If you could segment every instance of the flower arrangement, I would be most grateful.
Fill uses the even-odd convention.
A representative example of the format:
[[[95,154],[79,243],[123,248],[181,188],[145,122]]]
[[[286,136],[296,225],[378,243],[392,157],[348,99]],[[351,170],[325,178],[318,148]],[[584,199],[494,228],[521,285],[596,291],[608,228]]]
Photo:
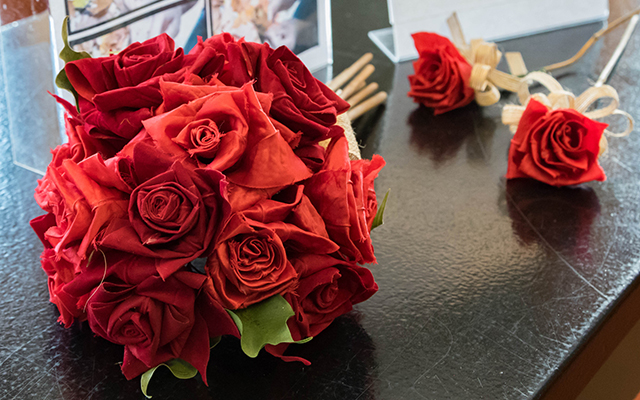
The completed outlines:
[[[60,311],[59,321],[67,328],[76,320],[87,321],[93,333],[125,348],[121,369],[127,380],[142,375],[143,393],[155,369],[164,364],[179,378],[191,378],[199,372],[205,382],[210,350],[225,335],[239,336],[242,350],[252,358],[262,349],[287,361],[309,361],[283,354],[289,343],[302,343],[321,333],[333,320],[378,291],[370,270],[360,265],[376,261],[369,231],[381,223],[386,197],[379,208],[373,182],[386,162],[379,156],[362,161],[350,147],[343,127],[348,104],[310,74],[306,67],[290,50],[237,40],[225,33],[200,41],[189,54],[174,48],[173,40],[164,34],[107,57],[94,58],[65,46],[60,55],[66,63],[55,83],[73,93],[77,106],[57,97],[65,108],[68,142],[52,150],[53,158],[44,177],[39,181],[34,198],[46,214],[30,222],[43,244],[42,267],[47,274],[50,299]]]

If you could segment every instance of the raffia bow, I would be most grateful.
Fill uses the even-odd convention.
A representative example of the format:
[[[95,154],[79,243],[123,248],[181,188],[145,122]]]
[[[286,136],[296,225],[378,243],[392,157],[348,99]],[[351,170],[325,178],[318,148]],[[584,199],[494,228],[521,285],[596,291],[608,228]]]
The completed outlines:
[[[496,44],[479,39],[472,40],[467,44],[459,21],[455,11],[447,21],[449,26],[453,42],[459,51],[472,67],[469,86],[474,89],[476,102],[482,106],[488,106],[497,103],[500,99],[499,88],[517,93],[523,82],[519,77],[528,73],[520,52],[509,52],[505,55],[511,74],[500,71],[496,69],[502,57],[502,53],[498,49]]]
[[[564,109],[573,109],[587,117],[594,120],[613,115],[620,115],[625,117],[629,124],[625,131],[617,133],[605,130],[600,142],[600,156],[604,153],[608,146],[606,136],[613,137],[623,137],[629,135],[633,129],[634,119],[626,112],[618,109],[619,103],[619,97],[617,91],[609,85],[595,86],[591,87],[577,97],[572,93],[564,89],[558,81],[546,73],[540,72],[533,72],[522,78],[523,84],[518,91],[519,100],[522,105],[505,105],[502,114],[502,122],[510,127],[511,132],[515,133],[521,118],[529,101],[533,98],[546,106],[549,110]],[[549,94],[538,93],[530,94],[529,85],[538,83],[549,90]],[[600,100],[606,100],[609,99],[609,103],[602,107],[598,107],[596,103]],[[595,109],[588,111],[595,104]]]
[[[362,159],[360,149],[356,137],[355,132],[352,126],[351,121],[347,113],[343,113],[337,117],[337,125],[341,126],[344,130],[348,142],[349,156],[350,160],[358,160]]]
[[[362,159],[360,150],[356,136],[349,117],[347,113],[344,113],[337,116],[337,125],[343,128],[348,144],[349,160],[360,160]],[[319,144],[326,149],[329,146],[331,139],[327,139],[318,143]]]

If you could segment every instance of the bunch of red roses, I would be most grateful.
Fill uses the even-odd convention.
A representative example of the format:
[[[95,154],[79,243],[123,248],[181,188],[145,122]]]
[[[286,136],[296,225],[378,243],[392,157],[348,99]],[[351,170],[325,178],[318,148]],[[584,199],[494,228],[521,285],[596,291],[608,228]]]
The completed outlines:
[[[169,360],[179,359],[198,370],[205,381],[210,345],[224,335],[240,336],[243,350],[253,357],[265,345],[268,352],[289,360],[283,353],[289,343],[315,336],[339,316],[377,292],[371,272],[358,264],[375,262],[370,233],[378,209],[373,183],[385,161],[378,155],[369,160],[350,160],[344,130],[336,124],[337,118],[349,105],[314,77],[290,50],[236,40],[224,33],[201,42],[187,55],[166,35],[132,45],[116,55],[96,59],[65,49],[69,58],[60,81],[77,96],[77,108],[58,98],[67,110],[66,129],[69,141],[53,150],[53,159],[36,190],[35,199],[46,214],[30,222],[43,243],[42,266],[48,276],[50,299],[59,309],[61,322],[68,328],[74,320],[88,320],[93,333],[125,347],[122,371],[129,380]],[[329,140],[327,149],[318,143]]]

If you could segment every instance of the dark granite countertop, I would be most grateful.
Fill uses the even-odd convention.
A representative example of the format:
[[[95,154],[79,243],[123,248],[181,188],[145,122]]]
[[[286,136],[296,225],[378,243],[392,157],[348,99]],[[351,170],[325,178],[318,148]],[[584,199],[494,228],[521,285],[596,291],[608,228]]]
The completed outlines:
[[[388,161],[376,184],[380,194],[391,188],[384,225],[372,233],[379,264],[371,267],[381,290],[306,345],[296,347],[292,352],[311,360],[311,367],[283,362],[266,354],[251,360],[242,354],[236,339],[228,338],[211,352],[207,388],[199,378],[182,382],[159,370],[149,393],[158,399],[309,399],[370,400],[433,399],[534,399],[608,314],[640,274],[640,185],[640,139],[635,131],[629,138],[610,140],[610,150],[601,163],[609,178],[605,182],[560,189],[525,180],[506,182],[507,154],[511,133],[500,121],[501,105],[517,102],[515,96],[505,95],[498,105],[482,108],[474,105],[437,117],[406,96],[411,63],[393,65],[366,37],[367,31],[388,25],[384,0],[352,0],[333,3],[335,71],[340,71],[368,50],[376,53],[374,78],[390,95],[387,106],[365,116],[355,126],[364,145],[363,156],[379,153]],[[39,264],[41,245],[27,222],[41,213],[32,197],[38,175],[13,165],[4,98],[0,97],[0,340],[0,399],[142,399],[138,380],[128,381],[119,372],[122,348],[93,336],[86,323],[66,329],[56,323],[57,311],[48,301],[46,277]],[[571,56],[601,24],[594,24],[501,43],[504,50],[521,50],[530,70]],[[609,83],[619,91],[622,109],[639,116],[640,36],[634,35]],[[597,79],[620,35],[614,35],[595,46],[582,61],[556,75],[565,87],[579,94]],[[631,9],[631,2],[622,2],[613,13]]]

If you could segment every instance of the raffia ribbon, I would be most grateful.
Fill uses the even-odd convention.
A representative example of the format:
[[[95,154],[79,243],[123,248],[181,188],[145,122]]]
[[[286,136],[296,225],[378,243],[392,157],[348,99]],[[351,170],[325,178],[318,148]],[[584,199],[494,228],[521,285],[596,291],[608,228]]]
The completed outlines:
[[[360,160],[362,159],[360,150],[355,133],[351,125],[351,121],[347,113],[344,113],[337,116],[337,121],[336,125],[341,126],[344,130],[346,138],[347,138],[349,155],[350,160]],[[326,149],[330,143],[330,139],[329,139],[319,142],[320,145]]]
[[[348,142],[349,156],[351,160],[358,160],[362,159],[360,149],[356,138],[354,129],[352,128],[351,121],[347,113],[344,113],[337,116],[337,125],[343,127]]]
[[[518,76],[523,76],[528,73],[520,52],[510,52],[505,55],[511,74],[500,71],[496,69],[502,57],[502,53],[498,49],[496,44],[487,42],[481,39],[474,39],[467,45],[457,14],[455,11],[447,21],[449,26],[453,42],[460,52],[472,66],[472,70],[469,84],[475,91],[475,101],[482,106],[488,106],[497,103],[500,99],[499,88],[517,93],[522,85],[522,79]]]
[[[608,146],[606,136],[613,137],[623,137],[628,135],[633,131],[634,119],[626,112],[618,109],[619,103],[619,97],[617,92],[613,87],[606,85],[591,87],[577,97],[572,93],[564,89],[558,81],[546,73],[540,72],[531,72],[523,78],[523,84],[518,91],[519,99],[522,105],[505,105],[502,114],[502,122],[510,127],[511,132],[515,133],[521,118],[529,101],[533,98],[546,106],[549,110],[564,109],[573,109],[591,119],[599,119],[613,115],[620,115],[626,118],[628,122],[628,128],[622,132],[616,133],[606,130],[600,142],[600,156],[604,153]],[[548,90],[549,94],[538,93],[530,94],[529,85],[538,83]],[[608,104],[598,108],[597,101],[610,99]],[[595,109],[588,111],[595,104]]]

